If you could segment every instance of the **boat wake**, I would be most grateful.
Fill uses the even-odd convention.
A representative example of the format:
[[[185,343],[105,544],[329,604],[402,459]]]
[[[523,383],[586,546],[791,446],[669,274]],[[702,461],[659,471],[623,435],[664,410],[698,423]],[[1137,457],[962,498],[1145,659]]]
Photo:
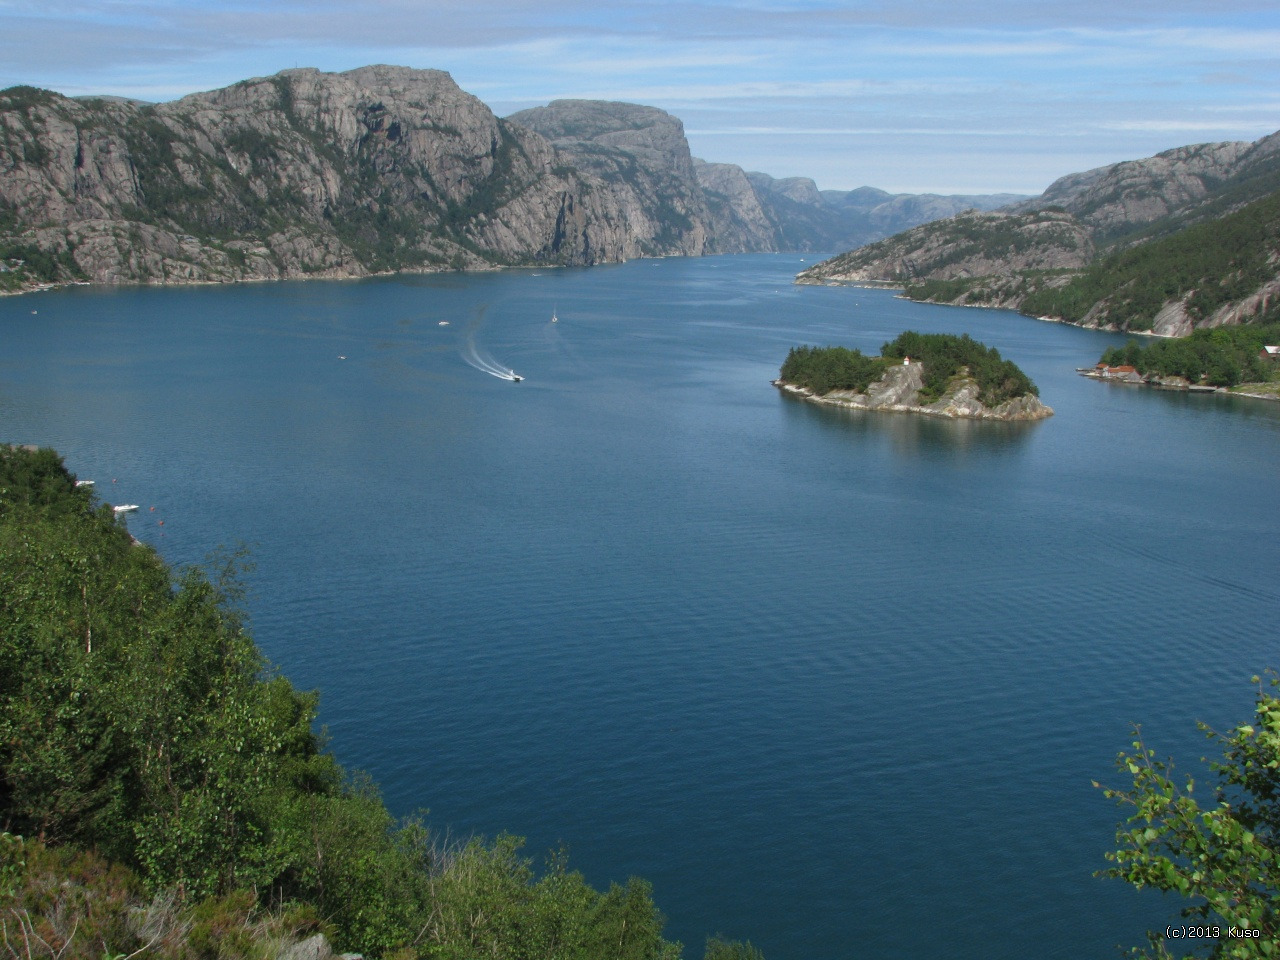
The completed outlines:
[[[476,343],[476,335],[481,325],[485,310],[482,306],[475,318],[468,326],[461,350],[462,358],[472,367],[497,378],[515,382],[524,379],[511,369],[500,365],[490,354]]]

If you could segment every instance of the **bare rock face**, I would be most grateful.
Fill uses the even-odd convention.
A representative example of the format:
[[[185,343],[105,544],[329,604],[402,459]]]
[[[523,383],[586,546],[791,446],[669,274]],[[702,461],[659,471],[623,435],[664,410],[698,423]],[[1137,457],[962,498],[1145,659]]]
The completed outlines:
[[[1243,164],[1255,151],[1256,145],[1248,142],[1221,142],[1180,147],[1149,158],[1118,163],[1061,178],[1050,186],[1040,197],[1014,205],[1011,210],[1021,212],[1054,206],[1063,208],[1087,224],[1097,236],[1107,236],[1150,223],[1194,205],[1208,196],[1214,185],[1237,174]]]
[[[554,149],[538,134],[499,119],[443,72],[375,65],[339,74],[296,69],[157,106],[101,99],[73,100],[45,91],[17,87],[0,94],[0,243],[29,244],[69,256],[78,276],[97,281],[207,281],[315,276],[355,276],[396,269],[441,269],[525,263],[589,263],[625,257],[630,249],[625,208],[597,180],[556,164]]]
[[[0,273],[0,288],[14,288],[6,263],[37,251],[44,272],[22,281],[197,282],[313,277],[352,277],[399,270],[479,269],[522,264],[588,264],[642,256],[828,249],[885,235],[893,224],[930,218],[964,198],[908,198],[873,190],[819,192],[807,178],[776,179],[728,164],[704,164],[692,158],[679,120],[656,108],[594,101],[561,101],[502,120],[441,71],[373,65],[337,74],[297,68],[159,105],[112,98],[73,99],[24,86],[0,91]]]
[[[900,283],[923,279],[947,280],[988,276],[1002,271],[1041,270],[1074,270],[1083,267],[1093,255],[1094,247],[1087,230],[1070,214],[1047,212],[1018,215],[970,212],[948,219],[924,225],[826,261],[800,273],[797,283],[821,284]]]
[[[742,168],[734,164],[708,163],[694,158],[694,168],[696,177],[707,203],[712,235],[716,240],[717,252],[730,253],[774,251],[780,249],[782,238],[749,177]]]
[[[923,365],[917,361],[890,366],[879,380],[869,385],[865,394],[847,390],[834,390],[819,396],[809,389],[777,380],[774,385],[788,392],[817,403],[880,411],[913,413],[950,418],[1014,421],[1030,421],[1044,419],[1053,415],[1053,410],[1041,402],[1037,396],[1029,394],[1006,401],[995,407],[987,407],[979,399],[979,385],[972,379],[960,378],[945,395],[933,403],[923,404],[919,403],[919,393],[923,385]]]
[[[1060,178],[1043,195],[988,214],[969,212],[923,225],[818,264],[798,276],[799,283],[894,284],[906,287],[908,296],[940,302],[1020,309],[1084,325],[1112,329],[1136,328],[1167,336],[1187,336],[1193,329],[1245,322],[1266,309],[1280,284],[1272,242],[1259,233],[1258,224],[1276,219],[1275,184],[1280,181],[1280,136],[1280,132],[1252,143],[1232,142],[1193,145]],[[1197,242],[1233,252],[1234,260],[1200,275],[1190,273],[1204,268],[1190,248]],[[1164,271],[1172,282],[1163,304],[1149,296],[1151,277]],[[1181,230],[1199,228],[1196,241],[1177,239]],[[1195,304],[1214,303],[1211,314]],[[1140,255],[1131,248],[1150,244]],[[1099,268],[1082,273],[1108,256]],[[1259,269],[1259,257],[1271,267]]]
[[[1188,308],[1188,298],[1169,301],[1156,315],[1151,326],[1151,333],[1158,336],[1175,337],[1188,336],[1195,329],[1236,325],[1249,322],[1266,310],[1270,304],[1280,301],[1280,276],[1267,282],[1250,294],[1238,300],[1224,304],[1206,318],[1197,320]]]
[[[651,255],[701,255],[711,251],[710,212],[699,185],[681,121],[660,109],[627,103],[558,99],[547,106],[521,111],[507,118],[514,124],[537,133],[552,143],[560,161],[590,176],[594,191],[605,196],[620,212],[628,228],[626,256]]]
[[[282,946],[276,953],[276,960],[362,960],[362,955],[353,953],[336,954],[324,934],[315,934],[309,938]]]

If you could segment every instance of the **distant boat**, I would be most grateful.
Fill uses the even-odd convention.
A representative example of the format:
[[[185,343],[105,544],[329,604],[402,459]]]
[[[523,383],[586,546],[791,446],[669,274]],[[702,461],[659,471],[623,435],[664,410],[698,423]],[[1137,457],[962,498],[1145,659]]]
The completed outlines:
[[[122,505],[117,505],[112,508],[116,514],[128,512],[133,512],[139,509],[139,505],[127,504]]]
[[[446,320],[438,321],[438,325],[443,327],[444,326],[448,326],[450,322]]]
[[[558,318],[554,310],[552,315],[551,320],[552,323],[556,323],[558,322]]]
[[[514,382],[519,382],[525,378],[515,373],[513,369],[510,371],[510,379]]]
[[[93,486],[95,481],[91,480],[77,480],[74,485],[78,487],[89,486]]]

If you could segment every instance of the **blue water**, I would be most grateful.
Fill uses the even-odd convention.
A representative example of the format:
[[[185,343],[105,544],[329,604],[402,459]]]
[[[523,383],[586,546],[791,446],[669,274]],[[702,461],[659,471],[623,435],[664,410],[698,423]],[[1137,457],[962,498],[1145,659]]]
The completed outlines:
[[[1138,721],[1155,747],[1192,763],[1207,750],[1194,720],[1226,726],[1250,716],[1250,675],[1275,665],[1280,602],[1280,403],[1105,386],[1074,374],[1119,338],[999,312],[912,304],[881,291],[794,287],[798,256],[643,261],[588,270],[166,289],[75,289],[0,300],[0,439],[51,445],[109,501],[141,504],[129,527],[175,564],[201,561],[216,544],[253,546],[249,607],[257,641],[297,686],[322,689],[322,715],[342,762],[371,771],[397,813],[428,806],[430,823],[455,834],[518,832],[535,860],[560,843],[595,885],[644,875],[691,959],[711,932],[754,941],[770,959],[1107,957],[1173,917],[1177,904],[1096,877],[1119,815],[1089,781],[1120,782],[1110,764]],[[769,385],[790,345],[840,343],[873,352],[903,329],[971,333],[1025,368],[1057,415],[1036,425],[975,424],[827,410],[786,398]],[[528,378],[513,384],[467,364],[468,354]]]

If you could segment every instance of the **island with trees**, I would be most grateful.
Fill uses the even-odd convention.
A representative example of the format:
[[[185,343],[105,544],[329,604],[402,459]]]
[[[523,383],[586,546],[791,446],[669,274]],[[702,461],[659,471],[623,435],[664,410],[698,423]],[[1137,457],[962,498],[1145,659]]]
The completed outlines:
[[[882,346],[880,356],[866,356],[856,349],[837,346],[792,348],[773,384],[789,394],[820,403],[865,409],[909,412],[941,417],[1012,421],[1040,420],[1051,416],[1054,410],[1040,402],[1038,388],[1017,365],[967,335],[927,334],[908,331]]]

